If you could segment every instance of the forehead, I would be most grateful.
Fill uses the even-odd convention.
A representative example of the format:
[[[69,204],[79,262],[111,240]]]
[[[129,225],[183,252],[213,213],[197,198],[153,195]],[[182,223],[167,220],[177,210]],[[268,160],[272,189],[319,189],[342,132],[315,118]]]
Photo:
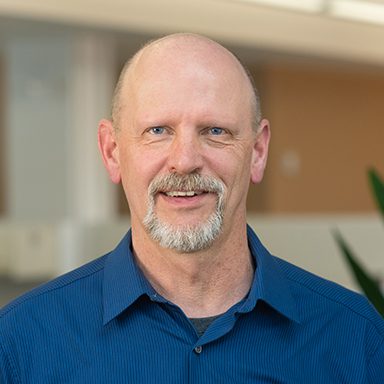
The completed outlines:
[[[147,47],[136,55],[126,73],[124,80],[122,92],[122,103],[128,105],[135,101],[146,99],[155,99],[166,94],[173,95],[178,99],[183,96],[193,98],[203,95],[207,98],[215,96],[217,100],[221,98],[229,103],[237,99],[242,99],[242,103],[252,99],[253,89],[244,70],[236,58],[223,47],[209,40],[204,40],[193,38],[179,38],[161,41]]]
[[[248,80],[243,68],[235,56],[225,48],[219,44],[211,40],[201,36],[180,34],[182,35],[172,35],[156,41],[143,48],[134,56],[127,74],[131,73],[137,75],[146,70],[152,71],[164,69],[171,67],[179,69],[191,67],[192,65],[203,67],[207,70],[213,71],[227,69],[239,75],[247,82]]]

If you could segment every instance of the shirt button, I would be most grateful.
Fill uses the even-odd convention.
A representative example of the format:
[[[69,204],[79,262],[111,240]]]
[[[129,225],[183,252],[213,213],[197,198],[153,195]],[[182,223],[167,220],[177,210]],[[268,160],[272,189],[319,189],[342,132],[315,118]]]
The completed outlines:
[[[200,354],[202,351],[202,346],[198,346],[194,348],[195,353]]]

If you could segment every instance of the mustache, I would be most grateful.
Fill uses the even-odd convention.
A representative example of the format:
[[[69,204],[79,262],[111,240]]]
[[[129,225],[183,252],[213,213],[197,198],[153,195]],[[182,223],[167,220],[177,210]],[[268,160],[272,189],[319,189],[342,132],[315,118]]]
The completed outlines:
[[[180,175],[175,173],[171,173],[166,175],[160,175],[154,178],[150,184],[148,194],[153,197],[158,192],[181,191],[198,191],[215,193],[220,196],[224,194],[225,187],[221,181],[211,176],[201,175],[196,173],[185,175]]]

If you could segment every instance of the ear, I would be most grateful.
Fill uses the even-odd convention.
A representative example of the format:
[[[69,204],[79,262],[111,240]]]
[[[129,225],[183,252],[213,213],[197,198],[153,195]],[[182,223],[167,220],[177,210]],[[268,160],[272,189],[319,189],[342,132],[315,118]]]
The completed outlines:
[[[263,119],[260,124],[259,130],[257,134],[256,139],[253,150],[252,158],[251,171],[251,179],[252,183],[257,184],[262,180],[267,161],[268,154],[268,150],[270,138],[270,129],[268,120]]]
[[[116,139],[116,133],[111,121],[104,119],[100,121],[98,128],[98,145],[102,156],[103,162],[108,172],[110,178],[112,182],[116,184],[121,181],[121,175],[119,161],[119,153],[117,144]]]

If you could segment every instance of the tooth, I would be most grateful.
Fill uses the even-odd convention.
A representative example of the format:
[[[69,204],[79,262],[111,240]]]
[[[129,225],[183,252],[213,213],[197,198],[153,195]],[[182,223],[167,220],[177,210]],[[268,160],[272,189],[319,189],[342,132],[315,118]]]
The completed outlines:
[[[199,195],[203,192],[187,191],[168,191],[170,192],[166,192],[167,197],[168,196],[175,197],[184,197],[186,196],[191,197],[195,195]]]

